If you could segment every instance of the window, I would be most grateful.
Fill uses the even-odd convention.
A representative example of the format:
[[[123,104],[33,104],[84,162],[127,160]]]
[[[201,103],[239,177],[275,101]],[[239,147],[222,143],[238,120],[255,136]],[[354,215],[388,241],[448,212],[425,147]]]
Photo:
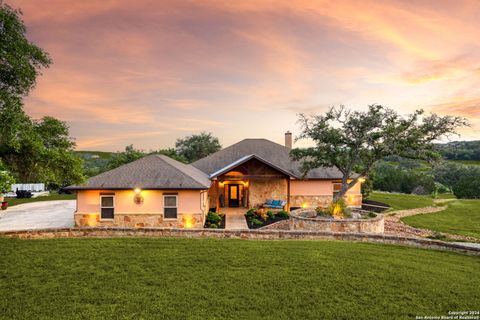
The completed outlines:
[[[334,196],[341,191],[342,183],[333,183],[333,194]]]
[[[114,217],[114,196],[112,195],[102,195],[100,196],[101,200],[101,219],[113,219]]]
[[[177,217],[177,195],[164,195],[164,218],[167,219],[176,219]]]

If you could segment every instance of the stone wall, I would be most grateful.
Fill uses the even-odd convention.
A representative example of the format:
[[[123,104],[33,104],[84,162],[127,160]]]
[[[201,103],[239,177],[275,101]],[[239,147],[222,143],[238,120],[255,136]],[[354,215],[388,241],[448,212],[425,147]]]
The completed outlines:
[[[94,214],[75,213],[74,216],[76,226],[81,227],[130,227],[134,228],[151,227],[189,228],[202,228],[204,223],[204,215],[200,213],[196,214],[184,214],[180,213],[177,215],[177,219],[164,219],[163,214],[159,213],[145,214],[147,213],[115,213],[113,220],[106,220],[100,221],[99,214],[93,213]]]
[[[446,250],[464,253],[474,255],[480,255],[480,248],[471,247],[461,244],[445,242],[437,240],[389,235],[377,234],[309,231],[265,230],[235,230],[213,229],[183,229],[161,228],[120,228],[97,227],[93,228],[71,228],[0,232],[0,237],[7,237],[25,239],[46,239],[51,238],[94,237],[171,237],[194,238],[218,238],[239,239],[272,240],[337,240],[356,241],[410,246],[441,250]]]
[[[254,179],[250,180],[248,193],[249,199],[249,207],[255,207],[260,205],[264,203],[268,199],[281,200],[287,200],[287,183],[286,179],[280,179]]]
[[[311,209],[300,209],[291,211],[290,226],[290,230],[310,230],[326,232],[336,232],[359,233],[382,234],[384,233],[384,218],[382,214],[374,218],[364,219],[331,219],[312,217],[311,213],[315,211]]]

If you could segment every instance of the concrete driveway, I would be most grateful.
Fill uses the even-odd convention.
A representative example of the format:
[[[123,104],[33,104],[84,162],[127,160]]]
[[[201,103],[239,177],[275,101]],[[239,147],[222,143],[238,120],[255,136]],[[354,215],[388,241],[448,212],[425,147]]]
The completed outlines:
[[[58,201],[42,201],[23,204],[11,207],[4,211],[0,211],[0,231],[26,230],[31,229],[53,228],[72,227],[74,224],[73,214],[75,210],[75,200],[60,200]]]

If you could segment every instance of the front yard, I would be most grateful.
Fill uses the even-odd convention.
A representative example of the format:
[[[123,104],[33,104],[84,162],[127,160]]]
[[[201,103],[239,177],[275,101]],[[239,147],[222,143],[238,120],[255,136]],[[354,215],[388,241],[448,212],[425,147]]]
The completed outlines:
[[[453,310],[478,310],[480,278],[476,276],[480,267],[480,258],[452,253],[395,246],[333,241],[258,241],[195,239],[159,239],[137,238],[25,240],[0,239],[0,318],[112,319],[127,318],[170,319],[309,319],[336,318],[359,319],[414,319],[416,315],[444,315]]]

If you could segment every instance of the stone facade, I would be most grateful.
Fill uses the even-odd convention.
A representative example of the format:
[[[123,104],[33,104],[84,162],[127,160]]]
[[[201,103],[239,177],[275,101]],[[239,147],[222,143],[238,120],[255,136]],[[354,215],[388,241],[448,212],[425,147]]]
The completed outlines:
[[[250,181],[248,193],[249,197],[249,207],[256,207],[264,203],[268,199],[283,200],[287,201],[287,183],[286,179],[256,179]]]
[[[144,227],[159,227],[182,228],[202,228],[204,224],[204,215],[200,213],[196,214],[184,214],[180,213],[177,215],[177,219],[164,219],[163,214],[159,213],[146,214],[144,213],[115,213],[114,220],[100,220],[99,214],[91,214],[77,213],[74,215],[75,221],[75,225],[79,227],[114,227],[112,226],[121,227],[141,228]]]
[[[312,217],[311,212],[316,213],[310,209],[301,209],[292,211],[290,222],[290,230],[308,230],[328,232],[362,233],[379,234],[384,234],[384,219],[383,215],[378,215],[377,217],[368,219],[329,219]]]

